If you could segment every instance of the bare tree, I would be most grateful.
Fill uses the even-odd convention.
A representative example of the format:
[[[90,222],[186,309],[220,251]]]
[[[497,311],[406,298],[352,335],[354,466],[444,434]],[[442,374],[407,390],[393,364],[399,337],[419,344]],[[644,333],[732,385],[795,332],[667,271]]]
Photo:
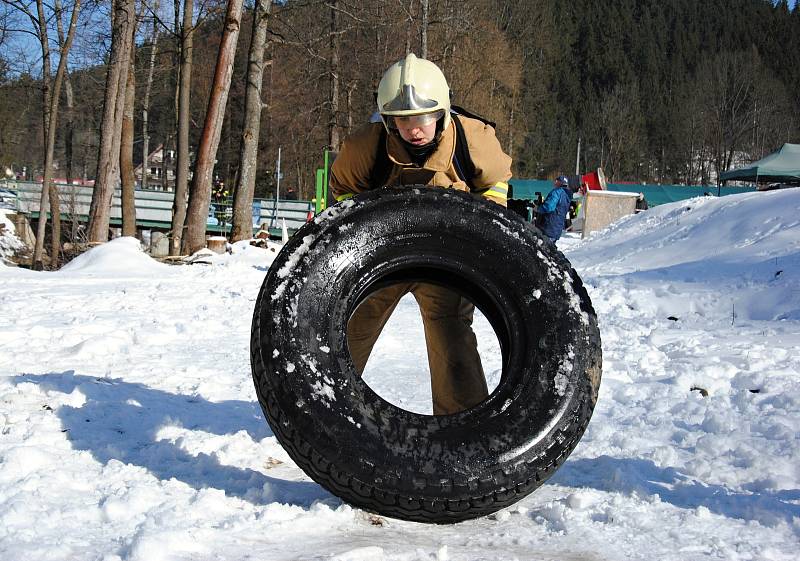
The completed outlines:
[[[190,154],[189,147],[190,104],[193,51],[193,39],[195,30],[193,26],[193,0],[184,0],[182,24],[180,28],[181,48],[180,47],[179,82],[177,87],[178,125],[176,144],[176,173],[169,255],[179,255],[181,249],[187,210],[189,163]],[[175,0],[175,8],[176,26],[178,20],[179,2]]]
[[[159,1],[155,0],[152,7],[153,15],[148,70],[142,106],[142,139],[143,147],[142,170],[142,189],[148,189],[148,177],[150,145],[149,126],[148,119],[149,115],[150,99],[152,89],[158,40],[157,14],[159,6]]]
[[[48,148],[50,144],[50,126],[55,124],[55,119],[58,109],[58,96],[53,96],[51,78],[51,64],[47,25],[43,1],[37,0],[36,4],[39,26],[39,37],[41,44],[42,56],[43,128],[45,139],[45,167],[43,175],[40,209],[40,214],[37,226],[37,242],[35,246],[33,265],[33,269],[42,269],[41,250],[37,259],[37,250],[41,247],[43,252],[45,229],[47,218],[47,210],[46,206],[49,202],[52,225],[51,230],[51,255],[50,264],[51,268],[57,268],[59,259],[61,230],[60,223],[60,206],[55,185],[51,185],[52,175],[52,163],[54,155]]]
[[[752,160],[760,159],[784,143],[792,141],[792,132],[797,116],[793,110],[790,96],[785,85],[773,75],[769,74],[765,68],[763,77],[757,81],[754,104],[755,126],[753,130],[749,144],[749,154]]]
[[[249,47],[247,84],[245,98],[245,118],[241,141],[239,175],[235,190],[231,238],[232,242],[250,238],[252,234],[252,206],[256,177],[258,144],[260,133],[261,114],[264,107],[262,99],[262,88],[264,69],[264,54],[267,43],[266,37],[270,11],[270,0],[257,0],[254,10],[251,42]]]
[[[88,235],[89,242],[103,242],[108,240],[108,231],[110,219],[110,207],[114,191],[119,175],[119,161],[121,133],[128,65],[130,61],[136,15],[135,10],[135,0],[115,0],[113,9],[111,53],[106,80],[105,97],[95,185],[89,212]]]
[[[6,41],[9,25],[9,12],[4,8],[0,13],[0,46],[1,48]],[[0,63],[3,63],[2,58],[0,58]]]
[[[74,93],[69,70],[65,68],[64,81],[65,105],[64,117],[65,117],[64,147],[65,151],[65,178],[68,185],[74,177],[73,162],[73,154],[74,132],[75,127],[74,120]],[[66,38],[61,17],[56,18],[59,47],[62,48],[66,41]],[[55,4],[56,12],[60,14],[63,12],[60,4],[60,0],[55,0]]]
[[[234,58],[240,28],[243,0],[228,0],[226,15],[213,82],[193,175],[186,218],[186,234],[182,246],[185,253],[190,254],[204,247],[207,216],[210,202],[214,165],[221,132],[232,74]]]
[[[704,140],[707,136],[708,121],[702,102],[703,93],[698,90],[695,83],[688,82],[683,85],[678,93],[676,103],[676,114],[675,141],[680,150],[679,163],[679,172],[682,176],[682,181],[687,185],[702,184],[701,177],[705,176],[703,168],[705,161],[704,155],[706,147]]]
[[[80,221],[76,209],[76,198],[74,189],[70,186],[75,175],[74,166],[75,118],[75,98],[69,70],[65,68],[64,81],[64,100],[65,104],[64,113],[64,147],[65,169],[65,181],[69,186],[66,194],[66,212],[70,222],[70,229],[67,239],[73,242],[77,241]],[[65,44],[66,40],[62,18],[56,18],[58,38],[60,49]],[[59,0],[55,0],[56,13],[63,13]]]
[[[735,152],[741,149],[743,143],[755,126],[753,99],[757,77],[757,67],[760,63],[757,53],[733,53],[725,52],[704,60],[698,73],[701,89],[704,93],[703,105],[709,124],[707,141],[713,152],[713,159],[717,174],[729,169]]]
[[[606,163],[605,168],[610,181],[625,174],[638,174],[639,156],[637,149],[641,144],[642,123],[639,108],[640,101],[637,84],[632,84],[625,86],[617,86],[602,101],[600,119],[607,150]]]
[[[43,269],[44,240],[48,209],[50,211],[52,222],[51,254],[50,267],[57,267],[60,250],[60,208],[57,191],[52,183],[54,151],[60,91],[66,70],[68,57],[74,36],[81,5],[79,0],[75,0],[66,37],[59,50],[59,62],[55,78],[51,80],[51,60],[48,33],[48,19],[43,1],[37,0],[35,15],[28,4],[20,1],[12,4],[17,9],[28,16],[39,40],[42,52],[43,127],[45,139],[45,156],[39,219],[33,258],[33,269]],[[61,17],[59,5],[55,14],[57,18]]]

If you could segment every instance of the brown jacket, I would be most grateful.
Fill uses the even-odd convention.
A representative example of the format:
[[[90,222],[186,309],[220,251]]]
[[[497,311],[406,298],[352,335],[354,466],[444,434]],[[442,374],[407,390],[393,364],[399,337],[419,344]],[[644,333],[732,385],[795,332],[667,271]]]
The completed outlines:
[[[424,184],[469,191],[470,187],[460,179],[453,163],[456,139],[455,126],[452,121],[442,134],[438,146],[421,168],[414,164],[401,139],[397,134],[386,134],[386,147],[391,168],[386,185]],[[493,128],[476,119],[459,116],[464,128],[470,155],[475,166],[476,175],[471,179],[474,186],[473,192],[505,206],[508,188],[507,182],[511,177],[511,158],[503,152]],[[370,189],[369,180],[376,157],[377,144],[381,136],[381,129],[384,125],[380,122],[366,124],[345,140],[331,170],[330,186],[333,194],[338,200]]]

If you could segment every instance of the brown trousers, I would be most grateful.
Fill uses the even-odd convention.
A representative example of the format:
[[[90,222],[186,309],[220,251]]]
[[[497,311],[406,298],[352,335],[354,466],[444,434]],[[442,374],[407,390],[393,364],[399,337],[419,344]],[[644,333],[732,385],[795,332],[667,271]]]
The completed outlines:
[[[359,305],[349,322],[347,330],[349,350],[358,374],[362,374],[374,345],[382,330],[401,298],[410,291],[419,305],[423,321],[431,379],[434,415],[452,414],[480,403],[489,395],[477,347],[477,340],[472,328],[474,304],[453,291],[428,283],[403,283],[382,289],[371,295]]]

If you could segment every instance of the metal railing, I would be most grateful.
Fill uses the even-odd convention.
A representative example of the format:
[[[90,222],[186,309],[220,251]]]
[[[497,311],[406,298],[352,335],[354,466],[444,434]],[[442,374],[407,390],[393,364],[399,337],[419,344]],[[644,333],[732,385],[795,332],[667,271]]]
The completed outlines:
[[[284,222],[290,233],[301,227],[307,220],[314,207],[312,201],[296,200],[254,199],[252,215],[254,231],[264,227],[272,233],[280,235]],[[145,190],[135,190],[136,226],[147,229],[167,230],[171,228],[174,193]],[[62,218],[87,222],[93,191],[92,187],[58,183],[54,185],[58,191]],[[38,218],[40,208],[41,192],[41,183],[27,181],[1,180],[0,189],[6,189],[16,194],[16,210]],[[228,201],[212,201],[207,221],[207,232],[227,234],[231,231],[232,213],[232,202]],[[116,189],[112,197],[110,221],[113,226],[121,224],[122,210],[120,189]]]

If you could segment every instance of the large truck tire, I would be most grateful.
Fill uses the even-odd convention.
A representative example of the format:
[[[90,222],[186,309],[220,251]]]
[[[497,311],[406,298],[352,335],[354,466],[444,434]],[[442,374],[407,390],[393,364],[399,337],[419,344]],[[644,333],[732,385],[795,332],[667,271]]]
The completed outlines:
[[[386,516],[421,522],[452,523],[486,515],[510,505],[532,492],[551,476],[578,443],[588,423],[596,401],[601,373],[601,345],[595,314],[584,286],[564,256],[535,228],[501,206],[449,189],[414,186],[375,190],[331,207],[300,229],[283,248],[269,270],[256,303],[252,326],[251,366],[258,399],[273,432],[295,462],[315,481],[349,503]],[[365,296],[385,285],[410,281],[437,283],[459,292],[474,302],[494,328],[502,350],[501,382],[483,403],[453,415],[435,416],[408,412],[382,399],[356,373],[347,348],[346,328],[349,317]]]

